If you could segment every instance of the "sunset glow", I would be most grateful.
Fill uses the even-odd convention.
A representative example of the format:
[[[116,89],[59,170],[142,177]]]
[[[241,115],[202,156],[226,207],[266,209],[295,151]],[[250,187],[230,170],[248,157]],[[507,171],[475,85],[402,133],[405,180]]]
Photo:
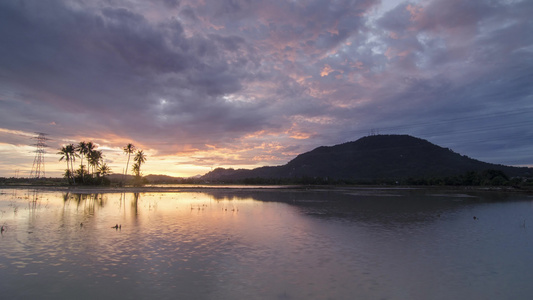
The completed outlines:
[[[516,166],[533,165],[533,38],[533,1],[475,0],[384,1],[372,0],[338,1],[315,0],[295,1],[278,0],[266,1],[193,0],[171,1],[106,0],[88,1],[47,0],[43,1],[0,1],[0,177],[29,177],[35,155],[35,132],[47,133],[45,161],[47,177],[61,177],[67,165],[56,154],[62,145],[91,140],[102,152],[113,173],[123,173],[128,158],[121,149],[130,142],[148,155],[142,173],[186,177],[205,174],[215,168],[249,168],[285,164],[299,154],[323,145],[327,146],[356,140],[373,132],[385,134],[409,134],[483,161]]]

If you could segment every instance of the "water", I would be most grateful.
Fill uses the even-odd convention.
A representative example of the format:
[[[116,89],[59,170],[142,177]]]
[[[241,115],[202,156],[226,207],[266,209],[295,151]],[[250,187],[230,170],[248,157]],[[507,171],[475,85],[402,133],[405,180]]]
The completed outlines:
[[[494,193],[410,190],[337,189],[320,191],[244,189],[212,189],[171,192],[82,194],[24,189],[1,189],[0,194],[0,223],[6,229],[0,237],[0,294],[2,299],[149,299],[470,299],[532,299],[533,292],[533,197],[526,195],[503,195]]]

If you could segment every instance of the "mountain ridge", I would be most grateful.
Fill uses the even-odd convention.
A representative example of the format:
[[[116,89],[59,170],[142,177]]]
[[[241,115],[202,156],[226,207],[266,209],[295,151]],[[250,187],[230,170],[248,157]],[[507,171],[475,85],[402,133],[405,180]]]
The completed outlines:
[[[249,178],[256,178],[269,179],[320,178],[338,180],[354,180],[359,181],[385,179],[397,179],[431,177],[456,176],[472,171],[477,172],[490,169],[501,171],[512,177],[519,176],[531,176],[533,172],[532,168],[522,167],[516,167],[487,163],[459,154],[448,148],[441,147],[423,139],[407,135],[374,135],[361,138],[357,140],[332,146],[321,146],[297,156],[286,164],[279,166],[269,166],[252,169],[230,169],[218,168],[202,176],[201,180],[222,181],[241,180]]]

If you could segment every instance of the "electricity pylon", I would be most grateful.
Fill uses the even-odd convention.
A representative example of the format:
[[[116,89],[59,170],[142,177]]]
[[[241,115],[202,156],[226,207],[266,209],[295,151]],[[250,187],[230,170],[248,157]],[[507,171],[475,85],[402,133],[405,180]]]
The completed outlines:
[[[35,156],[32,168],[30,175],[30,178],[40,178],[45,177],[45,163],[44,158],[45,152],[45,148],[48,147],[44,142],[50,139],[46,138],[47,133],[34,132],[38,135],[32,138],[37,140],[36,144],[33,145],[37,147],[35,151]]]

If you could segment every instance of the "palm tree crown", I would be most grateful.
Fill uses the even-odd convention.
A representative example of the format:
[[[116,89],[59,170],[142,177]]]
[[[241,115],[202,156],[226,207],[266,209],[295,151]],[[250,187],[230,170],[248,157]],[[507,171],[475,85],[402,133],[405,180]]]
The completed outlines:
[[[71,174],[73,181],[73,183],[75,183],[74,170],[74,166],[75,158],[78,156],[76,152],[76,147],[73,145],[75,144],[70,144],[66,146],[65,147],[70,156],[70,160]]]
[[[60,151],[56,153],[63,156],[58,160],[61,161],[64,159],[67,161],[67,165],[69,164],[70,160],[70,154],[66,146],[63,146],[63,147],[59,149]]]
[[[80,166],[83,165],[83,160],[84,156],[88,153],[88,149],[87,144],[85,141],[80,141],[76,147],[76,150],[81,158]],[[82,174],[82,179],[83,177],[83,172]]]
[[[141,172],[141,165],[146,162],[146,156],[143,151],[144,150],[138,150],[134,158],[134,160],[136,163],[134,167],[135,167],[134,173],[135,172],[137,176],[140,176]]]
[[[60,151],[56,153],[60,155],[61,155],[59,161],[65,160],[67,164],[67,173],[69,183],[70,183],[70,179],[72,175],[70,172],[70,166],[69,168],[70,162],[70,156],[71,154],[68,149],[67,146],[64,146],[59,149]]]
[[[103,157],[102,151],[98,150],[92,150],[88,155],[88,164],[92,166],[94,174],[95,168],[96,170],[101,163],[102,163]]]
[[[64,159],[67,163],[67,171],[66,173],[69,179],[69,181],[72,177],[73,183],[75,183],[74,172],[74,164],[75,158],[77,155],[76,151],[76,147],[72,144],[68,144],[68,145],[63,146],[59,149],[60,151],[56,154],[62,155],[59,160],[61,161]]]
[[[89,167],[90,163],[89,159],[93,152],[95,151],[96,147],[91,141],[90,141],[86,143],[86,152],[85,154],[87,158],[87,172],[89,172]]]

